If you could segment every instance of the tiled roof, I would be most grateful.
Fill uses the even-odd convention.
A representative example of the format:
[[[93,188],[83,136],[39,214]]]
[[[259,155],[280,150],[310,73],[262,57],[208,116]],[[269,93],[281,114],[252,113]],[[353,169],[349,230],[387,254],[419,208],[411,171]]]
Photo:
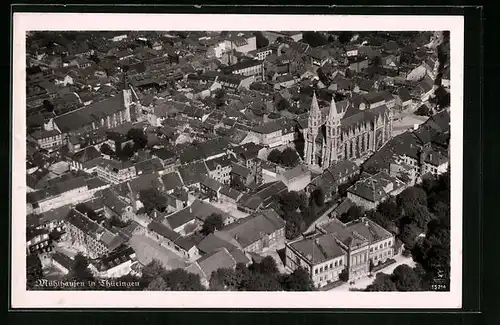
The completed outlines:
[[[200,242],[199,242],[197,246],[199,250],[203,253],[207,254],[211,253],[217,249],[221,248],[225,248],[229,250],[236,248],[235,246],[224,240],[212,233],[207,236]]]
[[[147,227],[149,231],[155,232],[156,233],[172,241],[174,241],[180,237],[181,237],[181,235],[170,229],[168,227],[161,223],[154,221],[150,223],[149,223]]]
[[[378,202],[389,195],[393,191],[397,189],[402,187],[404,183],[393,177],[384,172],[380,172],[375,175],[371,177],[361,180],[352,185],[347,191],[363,198],[372,202]]]
[[[222,185],[221,183],[209,177],[206,177],[201,184],[214,191],[219,191]]]
[[[299,241],[291,243],[290,246],[299,253],[311,263],[314,265],[342,256],[346,254],[345,252],[337,242],[334,237],[330,234],[324,234],[319,236],[312,238],[303,239]]]
[[[234,163],[233,161],[232,166],[231,173],[242,177],[246,177],[249,175],[250,171],[249,169],[237,163]]]
[[[77,110],[56,117],[54,121],[63,134],[64,133],[77,130],[94,122],[99,122],[101,118],[104,118],[125,109],[123,102],[123,96],[118,95],[83,107]]]
[[[175,229],[184,225],[190,222],[196,218],[191,212],[191,207],[187,207],[183,209],[166,216],[164,219],[163,223],[167,224],[173,229]]]
[[[241,192],[238,191],[226,185],[223,185],[220,190],[220,194],[224,195],[232,199],[236,200],[241,196]]]
[[[178,172],[170,172],[172,173],[165,174],[161,176],[162,181],[165,189],[166,191],[173,190],[173,189],[183,187],[183,185],[182,181]]]
[[[224,219],[230,216],[229,214],[221,210],[210,203],[197,199],[190,205],[191,212],[193,215],[202,221],[205,221],[207,217],[213,214],[217,214],[222,216],[223,218]]]
[[[211,277],[212,273],[218,269],[223,268],[234,268],[237,263],[236,261],[226,248],[223,248],[216,250],[209,254],[200,258],[197,262],[200,267],[209,279]]]
[[[181,165],[179,168],[179,174],[180,174],[184,184],[188,186],[197,183],[201,183],[208,175],[208,171],[204,162],[203,161],[199,162],[196,162],[185,165]]]
[[[276,231],[284,227],[285,223],[273,209],[258,212],[255,214],[243,219],[240,219],[226,227],[220,231],[228,234],[244,247],[249,245],[262,238],[263,235],[267,235]]]

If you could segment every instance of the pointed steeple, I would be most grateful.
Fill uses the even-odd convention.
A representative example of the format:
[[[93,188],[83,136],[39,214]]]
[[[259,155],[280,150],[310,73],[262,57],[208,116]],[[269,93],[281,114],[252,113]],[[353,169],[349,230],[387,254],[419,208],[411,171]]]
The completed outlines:
[[[339,116],[334,98],[334,96],[333,94],[331,102],[330,107],[328,118],[328,121],[332,122],[337,120],[339,117]]]
[[[313,91],[313,95],[311,104],[310,111],[309,113],[310,117],[316,117],[321,113],[315,91]]]

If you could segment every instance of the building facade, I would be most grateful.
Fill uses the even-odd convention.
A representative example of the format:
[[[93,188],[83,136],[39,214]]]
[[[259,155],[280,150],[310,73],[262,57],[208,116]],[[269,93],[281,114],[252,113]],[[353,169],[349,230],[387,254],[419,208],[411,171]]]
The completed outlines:
[[[348,104],[346,109],[339,112],[334,99],[332,99],[327,117],[324,119],[314,92],[308,119],[308,127],[302,130],[305,143],[305,164],[327,168],[339,160],[359,158],[382,147],[392,136],[392,112],[384,104],[372,108],[369,104],[361,103],[357,109]]]

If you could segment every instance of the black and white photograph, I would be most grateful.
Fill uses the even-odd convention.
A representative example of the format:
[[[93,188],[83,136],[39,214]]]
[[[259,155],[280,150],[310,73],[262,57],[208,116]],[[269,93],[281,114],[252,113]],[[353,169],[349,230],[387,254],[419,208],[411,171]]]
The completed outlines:
[[[236,15],[170,15],[171,19],[143,14],[136,20],[119,15],[102,26],[78,15],[57,20],[45,13],[14,16],[14,125],[12,241],[13,275],[17,278],[12,298],[22,306],[105,306],[110,303],[139,307],[199,306],[218,307],[234,303],[236,307],[276,306],[339,307],[429,307],[430,301],[451,308],[460,308],[461,282],[461,194],[463,22],[460,18],[399,17],[400,24],[390,24],[385,17],[329,16],[305,17],[261,15],[253,27],[250,18],[241,19]]]

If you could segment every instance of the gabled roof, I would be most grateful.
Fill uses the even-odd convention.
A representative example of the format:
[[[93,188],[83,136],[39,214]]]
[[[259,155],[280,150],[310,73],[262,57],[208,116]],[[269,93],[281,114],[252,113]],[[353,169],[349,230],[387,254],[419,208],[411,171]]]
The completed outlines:
[[[163,184],[166,191],[173,190],[173,189],[183,187],[184,185],[180,176],[178,172],[175,171],[170,173],[162,175],[161,178]]]
[[[232,168],[231,173],[245,178],[249,175],[250,171],[249,169],[237,163],[232,162]]]
[[[273,209],[260,211],[246,218],[240,219],[224,228],[220,231],[227,233],[243,247],[247,247],[249,245],[262,238],[263,235],[268,235],[284,227],[285,226],[285,222]]]
[[[183,209],[166,216],[164,219],[163,223],[168,225],[173,229],[175,229],[184,225],[192,221],[196,218],[191,212],[191,207],[187,207]]]
[[[209,177],[206,177],[202,182],[201,184],[215,192],[219,191],[222,185],[221,183]]]
[[[340,257],[346,254],[345,252],[337,242],[334,237],[330,234],[323,234],[313,238],[309,238],[303,239],[299,241],[291,243],[290,246],[300,254],[304,258],[314,265],[336,258]]]
[[[221,268],[234,268],[237,263],[236,261],[226,248],[220,248],[207,255],[200,258],[197,262],[202,270],[206,274],[209,279],[213,272]]]
[[[184,184],[188,186],[193,184],[200,183],[208,176],[208,171],[204,162],[203,161],[197,162],[179,166],[179,174],[180,174]]]

